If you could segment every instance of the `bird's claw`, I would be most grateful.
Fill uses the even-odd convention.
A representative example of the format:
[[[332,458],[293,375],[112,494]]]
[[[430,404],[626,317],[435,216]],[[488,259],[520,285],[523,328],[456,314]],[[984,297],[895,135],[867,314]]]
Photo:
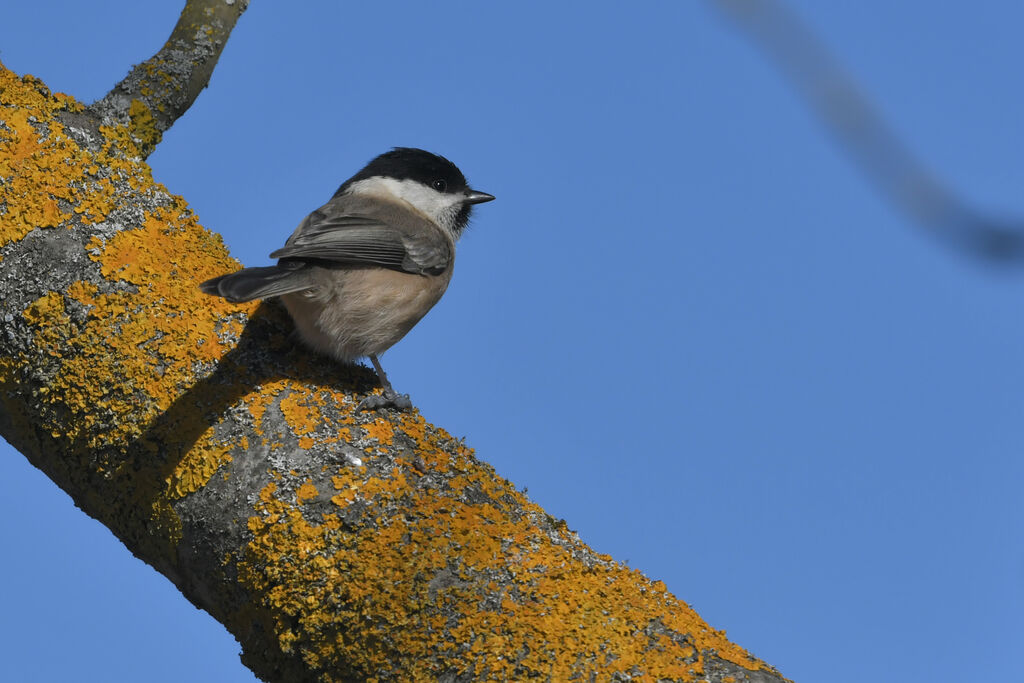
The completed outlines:
[[[369,395],[360,402],[357,407],[357,411],[374,411],[383,408],[392,407],[400,411],[406,411],[412,409],[413,405],[411,400],[408,394],[401,394],[393,391],[380,394]]]

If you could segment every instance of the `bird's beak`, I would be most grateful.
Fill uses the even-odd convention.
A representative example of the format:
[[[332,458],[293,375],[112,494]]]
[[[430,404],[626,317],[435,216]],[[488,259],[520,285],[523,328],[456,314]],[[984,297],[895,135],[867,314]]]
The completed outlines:
[[[466,190],[464,202],[467,204],[477,204],[491,201],[495,199],[493,195],[483,192],[472,190]]]

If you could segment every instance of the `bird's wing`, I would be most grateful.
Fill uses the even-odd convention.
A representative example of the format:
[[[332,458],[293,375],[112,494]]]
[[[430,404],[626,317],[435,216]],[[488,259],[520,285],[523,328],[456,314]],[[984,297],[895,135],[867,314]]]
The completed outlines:
[[[452,263],[453,251],[452,243],[438,227],[418,214],[387,203],[375,207],[375,202],[353,200],[349,197],[343,196],[334,199],[305,218],[284,246],[271,254],[272,258],[302,261],[322,261],[353,265],[371,265],[418,274],[443,272]]]

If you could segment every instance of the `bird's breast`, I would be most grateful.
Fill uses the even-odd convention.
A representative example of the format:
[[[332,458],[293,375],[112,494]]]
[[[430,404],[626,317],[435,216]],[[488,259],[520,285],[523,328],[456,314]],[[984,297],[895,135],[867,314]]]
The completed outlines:
[[[441,298],[450,282],[452,269],[450,265],[443,273],[436,275],[420,275],[380,268],[361,268],[338,270],[315,268],[313,280],[317,285],[306,292],[289,294],[282,297],[304,341],[318,350],[343,360],[381,353],[405,336]]]

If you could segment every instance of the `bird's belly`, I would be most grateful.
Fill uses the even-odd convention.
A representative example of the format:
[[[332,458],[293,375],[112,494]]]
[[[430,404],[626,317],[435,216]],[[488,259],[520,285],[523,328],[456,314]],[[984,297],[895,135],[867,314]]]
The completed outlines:
[[[440,299],[449,284],[451,269],[439,276],[424,276],[377,268],[368,268],[341,271],[317,268],[317,288],[281,297],[296,324],[297,331],[305,342],[317,350],[345,361],[372,354],[379,354],[400,340]]]

